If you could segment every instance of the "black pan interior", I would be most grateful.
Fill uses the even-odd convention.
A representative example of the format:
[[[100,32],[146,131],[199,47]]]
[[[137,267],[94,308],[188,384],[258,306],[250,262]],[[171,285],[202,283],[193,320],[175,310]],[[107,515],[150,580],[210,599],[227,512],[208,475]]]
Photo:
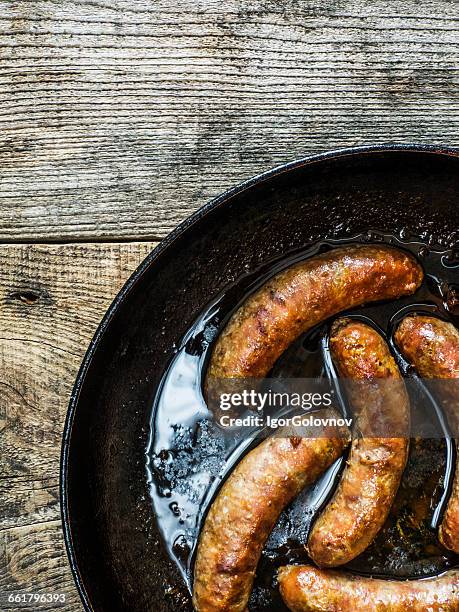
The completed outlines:
[[[105,319],[84,362],[71,401],[63,445],[62,490],[64,525],[71,563],[86,607],[97,611],[192,610],[188,592],[173,563],[163,549],[149,497],[145,461],[152,402],[160,379],[176,346],[205,304],[240,276],[258,268],[265,261],[325,239],[348,238],[371,230],[420,237],[424,242],[445,249],[459,245],[459,158],[456,153],[431,149],[390,147],[342,153],[301,162],[261,177],[210,204],[181,227],[143,266],[127,285]]]

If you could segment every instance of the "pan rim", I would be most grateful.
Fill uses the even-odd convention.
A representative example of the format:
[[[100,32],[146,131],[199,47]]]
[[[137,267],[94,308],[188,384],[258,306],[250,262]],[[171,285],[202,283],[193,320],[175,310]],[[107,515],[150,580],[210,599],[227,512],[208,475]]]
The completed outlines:
[[[180,223],[150,252],[126,281],[111,303],[98,326],[82,360],[70,397],[62,435],[59,476],[60,512],[66,551],[70,567],[85,612],[96,612],[91,602],[79,565],[73,541],[70,516],[68,482],[69,455],[73,426],[81,392],[94,357],[104,336],[119,308],[131,291],[155,262],[180,238],[199,221],[212,212],[227,204],[235,197],[245,191],[266,181],[296,169],[331,159],[378,153],[404,152],[409,153],[424,153],[452,158],[459,157],[459,148],[432,144],[409,144],[387,143],[333,149],[329,151],[303,157],[274,167],[243,181],[207,202]]]

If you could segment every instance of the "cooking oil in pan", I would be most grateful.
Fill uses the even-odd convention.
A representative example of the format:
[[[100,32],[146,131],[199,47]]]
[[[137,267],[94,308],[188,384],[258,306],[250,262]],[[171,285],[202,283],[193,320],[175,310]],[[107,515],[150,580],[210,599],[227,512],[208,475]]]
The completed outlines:
[[[231,315],[247,296],[277,272],[319,252],[338,246],[360,242],[384,242],[411,251],[421,262],[425,271],[425,281],[415,295],[389,302],[370,305],[345,313],[361,319],[383,331],[404,374],[412,377],[412,370],[398,353],[393,341],[393,332],[399,320],[410,312],[429,312],[459,325],[458,254],[453,251],[439,252],[416,240],[408,241],[406,234],[399,237],[370,232],[352,240],[323,242],[308,250],[265,264],[258,270],[241,278],[207,307],[183,339],[179,349],[163,378],[153,406],[150,443],[147,452],[147,469],[154,511],[167,548],[191,591],[193,563],[199,534],[207,511],[222,482],[256,441],[244,438],[242,433],[231,438],[214,425],[202,394],[203,381],[213,342]],[[385,525],[368,549],[347,566],[350,571],[393,578],[431,576],[459,563],[458,557],[443,548],[437,540],[436,531],[451,483],[453,454],[451,440],[443,439],[412,439],[409,460],[397,496]],[[304,546],[312,523],[338,483],[344,460],[340,458],[314,485],[305,489],[281,515],[265,546],[259,565],[250,604],[251,610],[286,610],[277,592],[275,577],[277,568],[286,563],[309,562]],[[339,386],[327,349],[328,321],[294,343],[280,358],[271,372],[272,377],[330,377]]]

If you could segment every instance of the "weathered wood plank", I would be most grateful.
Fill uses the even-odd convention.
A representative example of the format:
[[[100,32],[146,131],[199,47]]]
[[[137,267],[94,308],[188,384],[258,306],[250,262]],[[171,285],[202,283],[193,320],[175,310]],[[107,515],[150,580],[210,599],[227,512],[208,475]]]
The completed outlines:
[[[48,476],[43,474],[40,479],[33,480],[29,477],[0,478],[0,532],[15,527],[26,527],[38,523],[43,523],[58,519],[60,515],[59,500],[59,477],[55,470]]]
[[[0,456],[0,471],[5,476],[30,476],[34,478],[55,473],[59,458],[61,433],[67,402],[76,373],[89,341],[112,298],[129,274],[153,246],[147,243],[132,243],[107,245],[17,246],[0,246],[0,425],[2,429],[2,452]]]
[[[73,612],[82,610],[82,606],[74,584],[64,547],[60,519],[24,527],[18,527],[10,530],[0,531],[0,609],[4,612],[12,612],[19,609],[27,612],[53,610],[57,609]],[[62,595],[65,602],[28,602],[28,596],[34,594],[44,595],[49,594]],[[26,602],[7,602],[10,595],[26,595]]]
[[[0,246],[0,610],[20,609],[28,610],[62,608],[71,611],[81,609],[66,558],[60,521],[58,483],[61,436],[70,393],[84,352],[102,316],[124,281],[153,247],[154,243],[125,243],[127,244],[6,245]],[[7,597],[13,593],[65,593],[67,603],[8,604]]]
[[[459,115],[458,84],[459,34],[457,3],[449,0],[330,0],[224,0],[178,0],[172,3],[164,0],[68,1],[0,0],[0,241],[39,241],[162,237],[192,211],[214,195],[253,174],[299,156],[341,146],[378,142],[433,142],[459,146],[457,126]]]

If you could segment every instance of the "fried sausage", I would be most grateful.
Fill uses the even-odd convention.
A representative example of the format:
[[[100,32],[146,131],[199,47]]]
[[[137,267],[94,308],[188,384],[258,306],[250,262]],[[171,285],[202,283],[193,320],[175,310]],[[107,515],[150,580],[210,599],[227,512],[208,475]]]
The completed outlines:
[[[348,392],[354,415],[354,435],[349,458],[336,492],[313,526],[309,537],[307,549],[310,557],[320,567],[335,567],[349,562],[367,548],[384,524],[393,502],[407,461],[409,445],[409,400],[402,377],[385,341],[374,329],[357,320],[342,319],[333,325],[330,340],[331,353],[340,376],[349,381]],[[375,437],[379,435],[394,435],[390,432],[406,437]]]
[[[218,378],[257,378],[266,376],[279,356],[299,335],[327,318],[347,309],[369,302],[396,298],[414,293],[422,282],[423,274],[421,267],[411,255],[391,247],[379,245],[359,245],[334,249],[295,265],[277,274],[251,296],[234,314],[216,342],[209,365],[208,376]]]
[[[406,317],[401,323],[395,333],[395,339],[405,358],[414,366],[421,377],[432,379],[448,379],[453,380],[459,378],[459,333],[455,326],[432,316],[417,315]],[[459,452],[457,458],[453,487],[439,531],[439,539],[445,547],[459,554]],[[457,433],[459,429],[459,399],[456,393],[458,386],[445,384],[442,388],[438,387],[452,430]]]
[[[345,308],[350,308],[368,302],[394,298],[413,293],[422,282],[423,271],[411,255],[389,247],[365,245],[336,249],[296,265],[276,275],[249,298],[235,313],[218,339],[212,353],[207,378],[261,378],[267,374],[276,360],[294,339],[318,323]],[[263,546],[281,511],[308,483],[312,483],[342,452],[346,444],[344,438],[289,438],[275,437],[265,441],[245,457],[226,481],[211,507],[199,540],[194,575],[193,604],[199,612],[237,612],[245,609],[253,582],[256,568]]]
[[[342,571],[322,570],[309,566],[287,566],[280,568],[278,575],[280,590],[285,603],[292,612],[420,612],[457,612],[459,608],[459,570],[452,570],[438,577],[403,581],[375,579],[352,575]]]
[[[344,437],[303,438],[299,437],[272,437],[267,439],[244,457],[226,481],[212,504],[200,536],[194,572],[193,605],[198,612],[240,612],[245,610],[251,591],[257,565],[262,549],[282,510],[305,486],[314,482],[342,453],[348,442]]]

